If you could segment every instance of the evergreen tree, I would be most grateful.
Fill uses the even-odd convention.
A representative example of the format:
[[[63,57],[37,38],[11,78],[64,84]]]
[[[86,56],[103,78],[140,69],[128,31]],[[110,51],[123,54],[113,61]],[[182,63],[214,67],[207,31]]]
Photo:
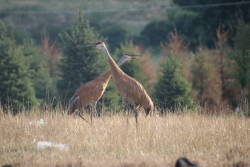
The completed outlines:
[[[250,24],[243,24],[238,27],[237,32],[235,39],[235,45],[236,53],[233,57],[234,62],[236,63],[236,68],[235,73],[236,78],[242,89],[241,96],[247,97],[245,96],[249,95],[250,97]]]
[[[190,86],[186,80],[181,75],[180,69],[180,65],[177,60],[173,57],[175,55],[168,55],[168,56],[162,66],[160,78],[158,82],[155,87],[155,90],[154,95],[157,105],[161,108],[173,110],[184,107],[190,107],[194,104],[190,95]]]
[[[25,57],[25,62],[29,70],[29,76],[35,90],[36,98],[40,100],[40,102],[42,102],[56,95],[56,87],[55,83],[56,79],[54,79],[50,76],[48,68],[47,59],[43,54],[39,48],[34,45],[33,41],[27,39],[21,47],[23,53]]]
[[[112,23],[108,22],[109,23],[98,25],[100,26],[96,28],[101,31],[99,32],[108,39],[107,40],[109,44],[110,47],[109,48],[110,51],[115,51],[115,49],[119,47],[121,43],[129,39],[129,34],[124,27],[116,23]]]
[[[62,43],[63,52],[63,56],[61,64],[61,70],[62,74],[58,84],[59,92],[63,100],[68,100],[69,98],[80,85],[86,82],[96,78],[104,69],[104,65],[105,55],[101,55],[100,51],[99,51],[93,47],[86,47],[87,44],[91,42],[96,42],[100,40],[100,36],[95,32],[93,30],[90,26],[88,20],[81,14],[79,14],[77,21],[71,28],[64,32],[60,34],[60,38]]]
[[[175,4],[181,7],[190,6],[199,6],[201,7],[189,8],[185,9],[192,12],[193,12],[198,16],[194,18],[185,18],[185,17],[176,23],[176,27],[178,31],[180,30],[188,37],[193,39],[197,39],[196,43],[199,42],[209,47],[213,47],[216,35],[214,30],[220,25],[221,25],[223,29],[227,31],[229,30],[232,34],[230,37],[234,36],[240,20],[245,21],[243,22],[250,23],[250,17],[249,10],[250,4],[227,5],[225,6],[221,5],[216,5],[208,7],[209,5],[218,3],[221,4],[234,3],[243,2],[245,1],[233,0],[188,0],[190,1],[182,0],[172,0]],[[191,23],[187,28],[186,25],[182,23],[187,21]],[[229,38],[230,42],[233,38]],[[180,11],[176,11],[177,13]]]
[[[22,53],[21,49],[17,47],[13,38],[11,30],[1,22],[0,23],[0,79],[0,93],[1,91],[0,98],[1,104],[5,110],[8,108],[12,110],[15,113],[19,111],[25,107],[31,106],[36,103],[35,93],[29,78],[28,75],[27,67],[25,66],[23,53]]]
[[[173,25],[167,21],[163,20],[165,21],[153,21],[147,24],[144,28],[140,33],[138,40],[139,43],[142,44],[147,47],[156,47],[156,49],[158,49],[160,48],[160,44],[167,41],[167,37],[170,32],[173,31]]]

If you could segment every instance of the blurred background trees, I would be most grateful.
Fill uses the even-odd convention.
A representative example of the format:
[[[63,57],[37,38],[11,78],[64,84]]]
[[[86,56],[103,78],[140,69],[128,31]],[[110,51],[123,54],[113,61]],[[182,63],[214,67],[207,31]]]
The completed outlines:
[[[62,99],[67,101],[73,94],[76,89],[82,84],[95,78],[104,70],[104,56],[93,47],[86,47],[87,43],[94,42],[100,40],[100,35],[91,28],[87,19],[80,13],[79,13],[77,22],[70,28],[60,34],[60,38],[62,46],[62,53],[63,55],[60,66],[61,68],[61,77],[58,82],[58,88],[60,92],[60,96]]]
[[[25,63],[25,59],[24,54],[21,49],[16,43],[12,31],[9,27],[5,26],[4,23],[0,22],[0,57],[1,61],[0,66],[0,94],[1,104],[4,110],[9,110],[15,113],[22,110],[26,107],[30,107],[36,105],[37,101],[35,96],[35,92],[31,81],[29,77],[29,70]]]
[[[193,101],[191,95],[191,88],[189,84],[181,74],[180,64],[177,59],[176,59],[174,54],[170,54],[164,61],[161,66],[162,66],[161,73],[158,82],[156,83],[154,97],[155,95],[156,104],[161,108],[163,108],[168,109],[173,111],[175,110],[179,110],[183,108],[188,108],[192,107],[193,103]],[[165,111],[161,111],[162,113]]]
[[[29,40],[26,40],[21,47],[24,56],[25,62],[26,67],[28,67],[28,75],[32,83],[33,87],[35,91],[36,98],[38,99],[41,104],[45,102],[44,100],[52,100],[49,98],[51,98],[56,95],[57,91],[56,90],[56,79],[53,79],[47,66],[48,62],[47,58],[43,55],[41,48],[39,48],[35,45],[33,41]]]
[[[139,80],[153,97],[159,108],[172,110],[178,103],[187,106],[199,105],[214,110],[223,108],[223,111],[234,110],[249,113],[248,108],[250,93],[249,61],[250,53],[250,1],[226,0],[214,1],[194,0],[188,1],[182,0],[164,1],[160,0],[148,1],[122,1],[118,0],[96,1],[52,1],[26,0],[22,2],[15,0],[13,1],[0,1],[0,44],[1,48],[0,53],[1,58],[0,73],[1,105],[4,107],[10,105],[17,109],[32,106],[40,106],[56,99],[58,103],[67,102],[69,98],[80,85],[95,78],[109,68],[104,55],[95,49],[85,47],[86,43],[102,40],[106,41],[111,52],[116,60],[124,53],[141,55],[139,60],[129,62],[122,67],[125,72]],[[102,106],[120,107],[120,98],[111,81],[110,85],[102,100]],[[84,15],[74,12],[77,8],[83,9]]]
[[[218,68],[215,63],[213,55],[208,55],[210,54],[203,50],[196,53],[198,54],[194,57],[192,66],[191,70],[193,78],[192,81],[193,89],[195,96],[196,101],[202,106],[205,107],[210,107],[208,106],[214,107],[219,106],[221,102],[221,84],[218,72]]]
[[[235,38],[235,49],[236,51],[232,58],[235,62],[236,63],[235,76],[242,89],[241,96],[249,96],[250,80],[250,35],[250,25],[247,25],[243,24],[238,27],[237,32]]]

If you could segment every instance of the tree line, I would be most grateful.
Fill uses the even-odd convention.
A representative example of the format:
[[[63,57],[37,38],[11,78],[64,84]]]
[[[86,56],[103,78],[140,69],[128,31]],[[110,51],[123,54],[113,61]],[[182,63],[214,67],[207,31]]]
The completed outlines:
[[[15,29],[2,20],[0,24],[0,55],[1,59],[0,70],[0,98],[2,108],[6,111],[10,110],[14,113],[34,107],[46,105],[54,106],[60,104],[65,105],[76,89],[82,84],[95,78],[109,68],[105,58],[100,52],[87,49],[85,45],[90,42],[101,40],[113,41],[109,46],[116,60],[124,53],[137,54],[142,55],[140,60],[130,62],[123,67],[124,71],[141,82],[151,94],[157,107],[163,112],[186,108],[194,108],[199,105],[212,112],[240,110],[245,114],[249,115],[248,103],[250,95],[250,33],[249,14],[246,6],[215,7],[215,8],[179,10],[170,12],[165,20],[155,21],[146,25],[139,36],[131,37],[126,36],[126,31],[118,26],[110,27],[105,31],[100,31],[83,15],[79,13],[77,20],[69,27],[59,33],[55,43],[45,35],[39,43],[29,37],[21,37]],[[104,96],[101,100],[103,106],[118,110],[122,107],[120,98],[111,82]],[[191,4],[203,4],[216,3],[211,0],[203,3],[202,0],[194,0]],[[181,0],[175,0],[175,4],[181,6],[189,5]]]

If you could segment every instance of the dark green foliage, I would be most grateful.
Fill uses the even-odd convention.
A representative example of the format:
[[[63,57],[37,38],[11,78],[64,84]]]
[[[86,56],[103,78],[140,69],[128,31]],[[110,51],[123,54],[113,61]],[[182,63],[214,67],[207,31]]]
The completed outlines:
[[[86,47],[87,44],[91,42],[96,42],[101,39],[98,34],[90,27],[88,22],[85,17],[80,13],[77,21],[70,29],[60,34],[60,38],[62,43],[63,55],[61,64],[61,68],[62,74],[58,84],[59,91],[61,96],[64,100],[68,100],[70,96],[72,96],[75,90],[82,84],[88,81],[95,79],[98,75],[102,73],[104,69],[104,59],[105,61],[104,55],[100,55],[102,53],[93,47]]]
[[[108,26],[104,27],[103,26],[101,30],[101,34],[105,37],[107,37],[107,40],[111,47],[109,48],[112,50],[114,50],[119,47],[120,44],[125,41],[128,40],[128,32],[119,25],[115,24],[108,24]]]
[[[158,106],[163,109],[168,109],[173,110],[185,107],[190,107],[194,104],[190,95],[190,86],[186,80],[181,75],[180,69],[180,65],[177,60],[173,57],[175,55],[169,55],[169,57],[167,57],[165,61],[162,65],[161,74],[158,82],[155,87],[154,97]]]
[[[42,103],[42,101],[49,100],[49,98],[53,98],[56,94],[56,79],[51,77],[49,73],[47,56],[46,58],[38,47],[37,48],[31,40],[26,40],[22,46],[21,48],[23,53],[25,57],[25,63],[29,70],[29,76],[35,90],[36,98],[38,98]]]
[[[238,81],[240,85],[243,90],[243,96],[247,95],[247,92],[250,96],[250,24],[243,24],[239,25],[235,39],[235,45],[236,53],[233,57],[234,62],[235,60],[236,66],[236,78]]]
[[[173,26],[174,24],[174,28],[172,28],[172,32],[177,31],[183,40],[184,44],[185,42],[189,48],[192,49],[197,48],[195,47],[205,44],[206,46],[207,42],[207,38],[209,38],[212,34],[213,33],[214,35],[215,29],[210,31],[205,34],[204,33],[200,28],[196,28],[196,25],[199,25],[200,20],[198,20],[199,16],[197,13],[190,11],[185,10],[181,10],[175,12],[169,13],[169,23],[170,21]]]
[[[220,6],[206,7],[202,6],[203,5],[214,4],[216,4],[221,3],[219,4],[228,3],[241,2],[243,1],[233,0],[193,0],[189,1],[181,0],[174,0],[173,2],[178,5],[180,6],[193,5],[200,5],[201,4],[201,8],[191,8],[187,9],[197,14],[198,18],[197,16],[193,21],[193,23],[192,27],[194,32],[198,32],[200,36],[199,41],[199,42],[203,42],[200,44],[204,44],[209,47],[214,46],[215,36],[216,38],[215,31],[216,29],[220,24],[224,30],[230,30],[232,34],[233,33],[234,33],[236,29],[239,22],[239,18],[246,22],[250,22],[250,9],[249,11],[250,4],[236,5],[224,6]],[[184,27],[181,23],[181,26],[177,26],[177,30],[182,27],[185,28],[185,24]],[[188,36],[189,31],[186,35]]]
[[[145,26],[139,37],[139,42],[145,46],[150,47],[159,48],[161,42],[168,42],[168,36],[170,32],[177,31],[179,35],[183,38],[184,42],[188,45],[190,49],[194,50],[201,45],[209,48],[213,48],[215,43],[214,42],[216,39],[216,30],[220,25],[223,31],[230,31],[229,41],[232,45],[232,39],[235,33],[239,20],[248,23],[250,22],[250,4],[213,7],[205,7],[201,5],[233,2],[239,2],[236,0],[219,0],[221,1],[211,0],[206,1],[204,0],[194,0],[190,1],[182,0],[174,0],[174,3],[180,6],[199,5],[202,7],[174,10],[168,12],[168,19],[159,21],[154,21]]]
[[[23,55],[22,50],[18,48],[10,34],[12,34],[9,29],[9,27],[5,26],[1,21],[0,24],[0,79],[0,93],[1,91],[0,98],[1,104],[5,110],[9,108],[15,113],[21,110],[22,108],[31,106],[37,103],[35,96],[34,90],[30,81],[28,74],[28,69],[25,63],[25,59]]]
[[[141,33],[140,34],[139,41],[137,41],[147,47],[155,47],[160,48],[160,43],[167,41],[168,36],[171,31],[173,31],[173,25],[170,23],[166,21],[154,21],[145,26],[145,27]]]
[[[148,47],[158,48],[159,49],[161,45],[161,43],[168,43],[169,41],[169,36],[171,32],[177,31],[178,33],[182,38],[185,43],[192,49],[193,49],[204,42],[205,38],[207,38],[200,29],[196,28],[193,27],[199,22],[197,19],[198,15],[196,13],[188,11],[183,10],[179,10],[181,11],[168,13],[168,20],[165,20],[152,22],[145,26],[143,30],[140,34],[139,40],[138,42]]]
[[[118,48],[121,44],[129,39],[129,34],[121,25],[113,23],[107,22],[109,23],[101,24],[96,24],[96,21],[95,24],[90,24],[92,25],[97,29],[100,34],[106,38],[108,39],[106,40],[110,47],[109,48],[110,51],[113,51]]]

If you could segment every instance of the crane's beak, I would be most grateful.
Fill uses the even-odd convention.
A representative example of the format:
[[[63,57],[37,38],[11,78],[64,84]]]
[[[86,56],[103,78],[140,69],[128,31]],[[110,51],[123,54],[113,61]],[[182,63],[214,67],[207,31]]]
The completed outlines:
[[[84,46],[86,47],[92,47],[96,46],[96,43],[89,43]]]
[[[131,57],[132,60],[136,60],[140,58],[137,57]]]
[[[129,55],[132,60],[136,60],[140,58],[140,55]]]

